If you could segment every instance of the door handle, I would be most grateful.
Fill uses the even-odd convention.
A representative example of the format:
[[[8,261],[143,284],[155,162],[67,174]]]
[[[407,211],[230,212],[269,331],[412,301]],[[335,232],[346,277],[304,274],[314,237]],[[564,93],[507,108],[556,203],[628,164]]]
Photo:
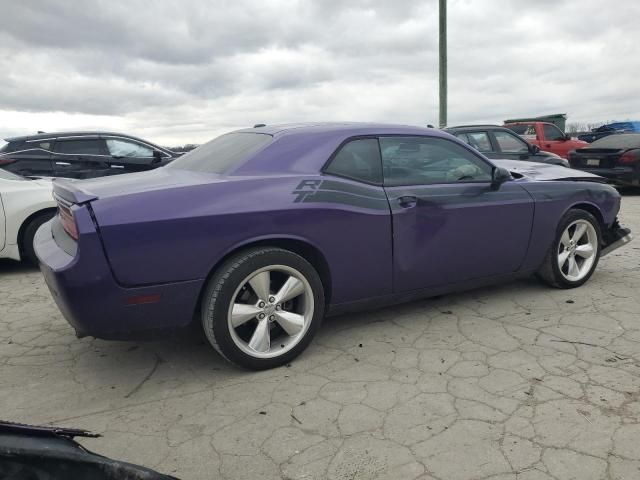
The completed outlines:
[[[61,166],[69,166],[72,165],[68,162],[62,162],[56,161],[55,164]]]
[[[414,207],[417,203],[418,199],[414,196],[402,196],[398,198],[398,202],[401,207],[406,208],[410,208]]]

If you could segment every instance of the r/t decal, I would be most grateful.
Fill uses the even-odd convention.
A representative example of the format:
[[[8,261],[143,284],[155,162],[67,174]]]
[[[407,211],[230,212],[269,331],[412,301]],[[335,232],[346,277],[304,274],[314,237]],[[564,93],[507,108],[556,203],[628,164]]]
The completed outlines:
[[[303,202],[308,195],[315,194],[322,182],[322,180],[302,180],[292,193],[297,196],[296,197],[293,202],[296,203]]]

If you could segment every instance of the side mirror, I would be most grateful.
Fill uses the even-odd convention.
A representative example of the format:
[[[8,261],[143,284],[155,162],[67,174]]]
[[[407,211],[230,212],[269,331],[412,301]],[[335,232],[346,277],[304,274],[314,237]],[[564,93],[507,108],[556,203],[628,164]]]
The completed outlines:
[[[538,145],[530,144],[529,145],[529,152],[534,155],[539,153],[540,152],[540,148]]]
[[[158,150],[153,150],[153,158],[152,162],[153,164],[158,163],[160,163],[162,159],[162,153]]]
[[[571,140],[571,136],[568,134],[566,134],[559,140],[564,141],[569,141]]]
[[[500,167],[495,167],[492,173],[491,190],[498,190],[502,184],[512,178],[510,173],[507,169]]]

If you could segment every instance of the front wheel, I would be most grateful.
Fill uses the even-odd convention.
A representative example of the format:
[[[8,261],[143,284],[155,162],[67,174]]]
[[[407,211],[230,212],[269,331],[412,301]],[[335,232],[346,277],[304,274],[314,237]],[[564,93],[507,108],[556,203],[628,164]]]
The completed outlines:
[[[573,209],[568,211],[559,223],[555,239],[538,274],[547,284],[559,288],[575,288],[585,283],[593,273],[598,263],[600,255],[601,236],[600,225],[593,215],[583,210]]]
[[[287,363],[297,356],[307,347],[317,330],[324,314],[324,293],[322,283],[316,270],[302,257],[292,252],[278,248],[264,247],[244,251],[227,260],[216,272],[209,282],[202,299],[202,322],[205,333],[210,343],[224,358],[243,367],[257,370],[271,368]]]

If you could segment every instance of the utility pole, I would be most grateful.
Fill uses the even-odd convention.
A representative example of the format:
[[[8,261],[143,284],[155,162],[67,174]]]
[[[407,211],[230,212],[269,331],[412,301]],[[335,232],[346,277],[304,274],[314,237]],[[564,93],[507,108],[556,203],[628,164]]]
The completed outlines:
[[[444,128],[447,124],[447,32],[446,9],[446,0],[439,0],[439,124],[440,128]]]

